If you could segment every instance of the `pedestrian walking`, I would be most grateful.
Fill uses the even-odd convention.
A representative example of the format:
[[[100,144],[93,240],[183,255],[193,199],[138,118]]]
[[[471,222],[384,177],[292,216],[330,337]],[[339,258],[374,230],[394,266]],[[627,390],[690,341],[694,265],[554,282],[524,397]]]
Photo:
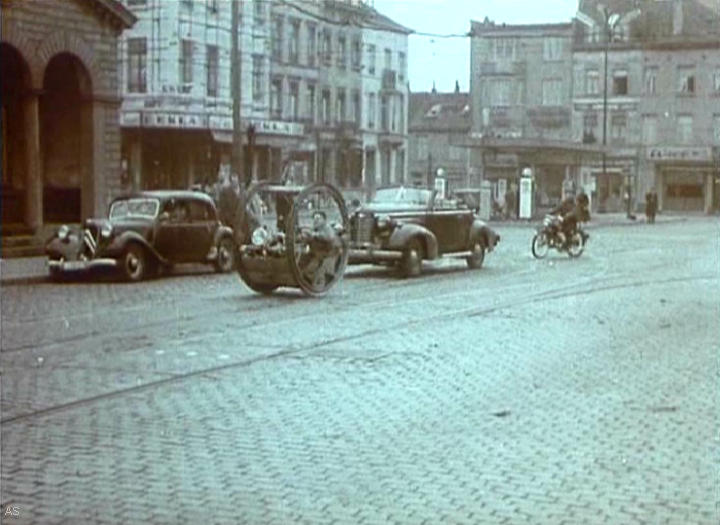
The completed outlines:
[[[651,224],[655,222],[655,216],[657,211],[658,203],[658,197],[656,192],[654,188],[651,188],[649,192],[646,193],[645,198],[645,208],[646,218],[647,222]]]
[[[226,225],[233,227],[234,225],[235,214],[239,200],[239,184],[237,176],[233,174],[231,177],[222,177],[218,194],[218,210],[221,222]]]

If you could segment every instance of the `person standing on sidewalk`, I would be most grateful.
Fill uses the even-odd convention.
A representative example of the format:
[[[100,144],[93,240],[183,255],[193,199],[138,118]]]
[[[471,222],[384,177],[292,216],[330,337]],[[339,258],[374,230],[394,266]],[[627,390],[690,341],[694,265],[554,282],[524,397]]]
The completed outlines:
[[[645,210],[647,222],[651,224],[655,222],[655,216],[657,211],[658,201],[657,193],[652,187],[645,197]]]

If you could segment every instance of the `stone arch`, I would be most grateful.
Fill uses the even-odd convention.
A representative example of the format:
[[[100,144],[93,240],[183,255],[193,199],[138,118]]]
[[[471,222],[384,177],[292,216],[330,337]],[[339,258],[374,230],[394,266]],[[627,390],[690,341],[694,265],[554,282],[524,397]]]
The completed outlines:
[[[13,21],[3,19],[2,28],[2,41],[16,49],[27,64],[30,75],[29,82],[31,89],[40,89],[43,81],[43,65],[37,60],[36,47],[32,42],[17,26]]]
[[[37,50],[37,55],[41,66],[41,70],[44,74],[45,69],[51,60],[57,55],[61,53],[68,53],[76,56],[89,74],[91,86],[93,91],[98,91],[105,85],[102,81],[102,75],[92,47],[86,43],[83,39],[76,35],[68,33],[64,31],[57,31],[45,38]],[[40,83],[42,83],[43,75],[40,75]]]

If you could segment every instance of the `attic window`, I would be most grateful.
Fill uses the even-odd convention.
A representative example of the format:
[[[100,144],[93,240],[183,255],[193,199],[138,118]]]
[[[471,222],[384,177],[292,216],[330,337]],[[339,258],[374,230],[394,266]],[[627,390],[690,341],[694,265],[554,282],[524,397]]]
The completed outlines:
[[[426,117],[428,117],[432,118],[437,117],[440,113],[442,108],[441,104],[435,104],[430,108],[426,114]]]

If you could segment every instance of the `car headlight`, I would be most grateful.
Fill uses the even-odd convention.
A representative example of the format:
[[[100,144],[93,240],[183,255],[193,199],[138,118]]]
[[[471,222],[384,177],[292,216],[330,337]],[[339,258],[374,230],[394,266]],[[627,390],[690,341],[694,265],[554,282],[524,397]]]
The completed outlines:
[[[102,238],[109,238],[112,233],[112,229],[113,229],[111,224],[104,224],[101,228],[100,233]]]
[[[394,223],[394,222],[390,217],[386,216],[382,216],[377,219],[377,228],[381,230],[384,230],[390,228]]]
[[[270,236],[268,230],[263,226],[257,228],[252,232],[251,239],[252,244],[257,246],[261,246],[266,244]]]
[[[66,225],[61,225],[59,229],[58,228],[57,236],[59,240],[64,241],[67,239],[70,233],[70,228]]]

